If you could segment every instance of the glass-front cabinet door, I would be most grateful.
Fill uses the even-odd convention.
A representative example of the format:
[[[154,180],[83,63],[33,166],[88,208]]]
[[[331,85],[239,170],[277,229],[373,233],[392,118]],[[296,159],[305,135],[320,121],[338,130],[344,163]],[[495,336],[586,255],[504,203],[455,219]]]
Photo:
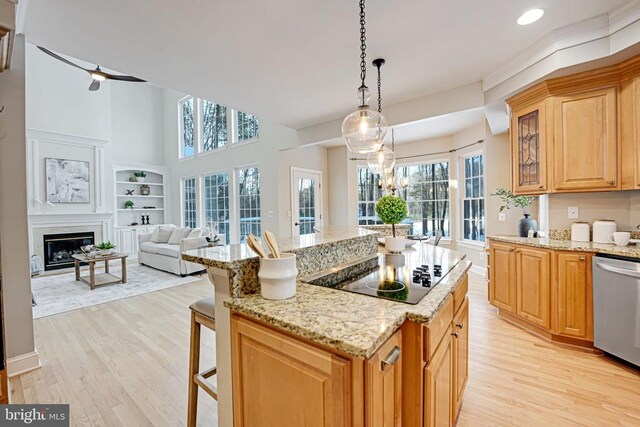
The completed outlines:
[[[547,164],[546,160],[548,139],[546,134],[547,126],[547,112],[546,101],[544,100],[536,104],[512,112],[511,134],[512,156],[512,180],[513,192],[517,194],[532,194],[545,193],[547,189]]]

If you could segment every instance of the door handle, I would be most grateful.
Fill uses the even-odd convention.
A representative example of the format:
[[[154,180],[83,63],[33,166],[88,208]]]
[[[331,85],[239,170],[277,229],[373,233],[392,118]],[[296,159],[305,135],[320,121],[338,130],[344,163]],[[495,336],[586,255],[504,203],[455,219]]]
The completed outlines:
[[[401,351],[399,347],[398,346],[394,346],[394,347],[391,351],[381,362],[381,369],[384,370],[387,366],[391,366],[395,364],[399,358],[401,353]]]
[[[459,329],[462,329],[464,327],[464,323],[463,322],[459,322],[461,323],[457,323],[455,326]]]
[[[603,270],[616,273],[623,275],[630,276],[638,278],[640,278],[640,271],[626,269],[622,268],[614,267],[596,262],[596,266],[602,269]]]
[[[294,226],[298,226],[301,224],[299,222],[295,222],[294,225]]]

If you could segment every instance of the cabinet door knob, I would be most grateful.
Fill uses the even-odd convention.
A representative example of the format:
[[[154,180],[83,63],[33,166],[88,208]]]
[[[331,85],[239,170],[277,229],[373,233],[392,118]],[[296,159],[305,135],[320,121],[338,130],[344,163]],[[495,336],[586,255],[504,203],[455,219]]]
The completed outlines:
[[[542,189],[545,187],[543,185],[539,185],[538,188],[538,189]]]
[[[610,180],[612,181],[608,181],[608,184],[613,186],[614,184],[615,186],[616,182],[615,180]]]
[[[450,334],[456,338],[458,337],[458,333],[457,332],[453,332]]]
[[[395,364],[399,358],[401,353],[401,349],[397,346],[394,346],[394,347],[391,351],[381,362],[381,369],[384,370],[387,366],[391,366]]]
[[[464,323],[462,321],[461,323],[457,323],[455,326],[459,329],[462,329],[464,327]]]
[[[585,261],[586,259],[586,257],[582,256],[580,256],[579,259],[581,261]]]

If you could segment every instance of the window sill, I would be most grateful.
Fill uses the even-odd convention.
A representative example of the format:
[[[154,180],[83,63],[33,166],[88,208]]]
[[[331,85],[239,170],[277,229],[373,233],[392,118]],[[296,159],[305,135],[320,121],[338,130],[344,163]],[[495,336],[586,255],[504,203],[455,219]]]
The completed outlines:
[[[486,246],[486,243],[482,242],[478,242],[466,240],[458,240],[456,243],[457,245],[471,249],[480,250],[484,250]]]
[[[202,151],[198,153],[198,157],[205,157],[214,154],[226,151],[228,144],[225,146],[210,150],[204,151]]]
[[[183,162],[195,159],[195,156],[190,156],[188,157],[180,157],[178,158],[178,162]]]
[[[255,143],[259,141],[259,138],[254,138],[246,140],[233,142],[231,145],[231,147],[239,147]]]

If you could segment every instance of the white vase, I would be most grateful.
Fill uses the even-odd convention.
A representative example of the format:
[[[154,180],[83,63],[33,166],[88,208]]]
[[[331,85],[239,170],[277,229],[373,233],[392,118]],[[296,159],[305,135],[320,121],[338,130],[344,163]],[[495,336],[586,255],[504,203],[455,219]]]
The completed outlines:
[[[137,182],[145,182],[146,178],[147,177],[137,177]]]
[[[385,248],[390,252],[396,252],[394,253],[402,252],[405,248],[405,238],[403,237],[386,237],[385,240]]]
[[[106,256],[111,255],[114,251],[114,249],[104,249],[99,251],[101,256]]]
[[[261,287],[261,294],[263,298],[273,300],[279,300],[291,298],[295,295],[298,271],[296,267],[296,255],[292,253],[281,253],[281,258],[260,258],[260,268],[258,275]]]

